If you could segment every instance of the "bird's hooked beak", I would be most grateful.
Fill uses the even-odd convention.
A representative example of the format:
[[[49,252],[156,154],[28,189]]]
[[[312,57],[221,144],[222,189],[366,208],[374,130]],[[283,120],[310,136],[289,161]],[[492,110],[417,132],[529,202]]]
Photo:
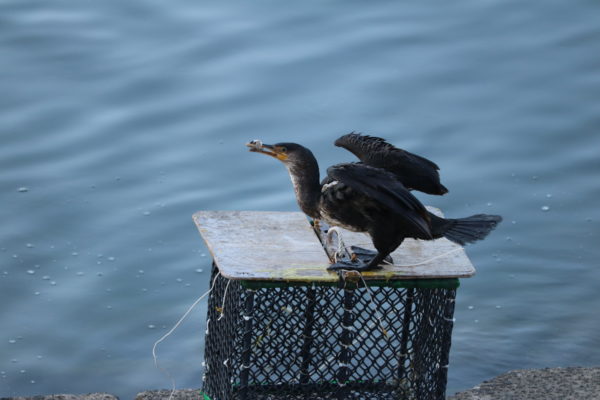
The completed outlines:
[[[257,152],[268,155],[283,161],[287,160],[288,157],[285,151],[285,149],[280,147],[280,146],[264,144],[259,140],[254,140],[246,144],[247,147],[249,147],[249,151],[253,152]]]

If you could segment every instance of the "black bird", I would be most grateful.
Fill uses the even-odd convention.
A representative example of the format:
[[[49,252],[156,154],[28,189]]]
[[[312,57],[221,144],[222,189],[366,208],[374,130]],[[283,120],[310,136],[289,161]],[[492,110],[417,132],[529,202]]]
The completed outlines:
[[[380,268],[379,264],[407,238],[429,240],[445,237],[461,245],[483,239],[503,219],[499,216],[481,214],[459,219],[447,219],[438,217],[428,212],[425,208],[393,174],[385,170],[360,163],[347,163],[334,165],[327,169],[327,175],[323,181],[319,182],[319,169],[317,161],[310,150],[298,144],[292,143],[263,144],[259,141],[254,141],[247,144],[250,150],[271,156],[282,161],[287,168],[293,184],[297,201],[303,212],[313,219],[323,219],[330,225],[339,226],[352,231],[369,233],[377,252],[369,262],[348,263],[338,262],[328,268],[333,270],[348,269],[362,271]]]
[[[415,190],[434,195],[442,195],[448,192],[447,188],[440,183],[439,168],[437,164],[425,158],[394,146],[381,138],[367,135],[358,134],[353,132],[342,136],[335,141],[335,145],[346,149],[351,152],[365,164],[378,168],[382,168],[394,174],[404,185],[408,190]]]

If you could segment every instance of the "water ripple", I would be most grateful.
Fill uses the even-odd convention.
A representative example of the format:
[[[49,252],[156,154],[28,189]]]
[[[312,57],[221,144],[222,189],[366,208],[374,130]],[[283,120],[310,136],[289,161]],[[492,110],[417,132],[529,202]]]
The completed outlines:
[[[600,91],[598,5],[552,1],[541,5],[491,1],[431,6],[386,3],[374,8],[368,4],[333,2],[316,7],[278,7],[269,2],[210,4],[183,1],[167,5],[157,1],[97,2],[14,0],[0,4],[0,89],[7,95],[0,97],[0,192],[2,196],[0,242],[0,294],[3,329],[0,344],[1,395],[108,391],[130,399],[137,391],[169,385],[152,365],[151,345],[208,286],[211,260],[190,218],[199,209],[298,210],[286,169],[274,160],[247,152],[244,143],[257,137],[265,142],[298,141],[312,148],[322,168],[354,157],[331,144],[338,135],[354,130],[384,136],[396,144],[436,160],[450,193],[442,198],[418,195],[424,202],[441,207],[450,217],[486,212],[503,214],[505,221],[487,241],[467,248],[478,276],[463,281],[459,292],[448,393],[472,386],[506,370],[528,367],[598,364],[598,322],[589,311],[598,309],[597,243],[600,217],[596,204],[600,121],[597,114]],[[160,351],[163,364],[170,367],[180,387],[200,386],[205,304]]]

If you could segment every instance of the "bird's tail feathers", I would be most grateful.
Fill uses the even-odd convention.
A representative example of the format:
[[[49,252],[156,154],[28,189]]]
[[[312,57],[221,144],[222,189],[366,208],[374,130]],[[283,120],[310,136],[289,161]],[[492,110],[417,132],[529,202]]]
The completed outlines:
[[[443,234],[446,238],[458,244],[463,245],[484,239],[502,220],[502,217],[497,215],[477,214],[465,218],[455,219],[448,219],[451,223],[450,227]]]

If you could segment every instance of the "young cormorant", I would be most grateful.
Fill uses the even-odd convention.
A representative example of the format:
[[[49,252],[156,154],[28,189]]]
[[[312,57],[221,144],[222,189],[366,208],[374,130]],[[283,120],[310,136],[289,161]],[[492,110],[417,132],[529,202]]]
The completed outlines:
[[[333,270],[348,269],[362,271],[380,268],[379,264],[407,238],[430,240],[445,237],[461,245],[483,239],[503,219],[499,216],[481,214],[459,219],[447,219],[438,217],[428,212],[419,200],[390,172],[361,163],[345,163],[332,166],[327,169],[327,175],[323,181],[319,183],[319,169],[317,161],[310,150],[298,144],[292,143],[262,144],[259,140],[247,144],[250,150],[271,156],[280,160],[287,168],[293,184],[298,204],[304,213],[314,219],[323,219],[329,224],[357,232],[368,232],[378,253],[368,262],[351,263],[339,262],[328,268]]]
[[[439,168],[435,163],[423,157],[395,147],[381,138],[367,135],[362,135],[354,132],[342,136],[335,141],[335,145],[349,150],[365,164],[378,168],[382,168],[392,173],[410,190],[415,190],[434,195],[443,195],[449,190],[440,183]]]

